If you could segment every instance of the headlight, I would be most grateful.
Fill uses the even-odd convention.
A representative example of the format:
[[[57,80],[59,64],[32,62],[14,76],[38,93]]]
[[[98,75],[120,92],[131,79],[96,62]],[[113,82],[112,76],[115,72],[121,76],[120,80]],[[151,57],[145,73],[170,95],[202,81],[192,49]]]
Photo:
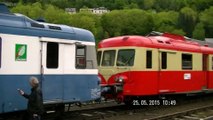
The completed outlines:
[[[118,80],[118,82],[123,83],[124,81],[123,77],[119,77]]]
[[[123,83],[124,81],[123,77],[119,76],[121,77],[116,77],[115,80],[115,82],[119,83]]]

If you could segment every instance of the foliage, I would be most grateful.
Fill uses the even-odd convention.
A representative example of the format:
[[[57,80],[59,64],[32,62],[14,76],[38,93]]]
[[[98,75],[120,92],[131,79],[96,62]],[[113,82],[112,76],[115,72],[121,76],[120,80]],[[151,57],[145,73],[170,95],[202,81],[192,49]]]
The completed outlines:
[[[202,39],[202,40],[206,37],[213,37],[213,0],[0,0],[0,2],[14,2],[18,4],[10,10],[15,13],[20,13],[28,16],[33,19],[44,18],[47,22],[60,24],[64,24],[76,27],[78,27],[90,30],[95,36],[98,41],[104,38],[122,35],[145,35],[153,30],[163,32],[167,32],[179,34],[184,35],[198,39]],[[79,12],[76,14],[69,14],[63,10],[68,7],[72,7],[77,8],[77,12],[81,8],[85,7],[86,8],[105,7],[112,11],[106,14],[100,15],[95,15],[90,13],[84,12]]]
[[[154,25],[152,16],[149,13],[139,9],[131,9],[127,10],[116,10],[102,16],[101,22],[103,27],[104,32],[107,33],[108,36],[106,37],[111,37],[115,36],[132,34],[139,35],[144,35],[152,31],[153,25]]]
[[[193,38],[201,40],[204,40],[205,38],[205,32],[203,23],[198,23],[195,27],[195,28],[193,32]]]
[[[212,22],[213,18],[213,6],[211,7],[208,9],[207,9],[201,13],[200,18],[200,20],[204,25],[206,36],[207,37],[213,37],[213,20]]]
[[[195,24],[196,26],[197,20],[197,12],[192,9],[188,7],[185,7],[181,9],[179,17],[179,24],[182,29],[183,27],[183,29],[187,34],[188,37],[192,37],[192,32],[194,29]]]

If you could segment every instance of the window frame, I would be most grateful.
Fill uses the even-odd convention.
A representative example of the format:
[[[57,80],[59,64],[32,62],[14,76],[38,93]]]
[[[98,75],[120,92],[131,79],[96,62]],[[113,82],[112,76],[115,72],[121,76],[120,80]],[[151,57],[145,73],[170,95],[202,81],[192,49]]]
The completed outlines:
[[[161,69],[167,69],[168,65],[167,66],[168,61],[167,52],[161,52]]]
[[[46,50],[47,50],[46,53],[46,65],[47,69],[58,69],[59,65],[59,43],[55,42],[47,42],[47,46]],[[51,57],[47,55],[54,55],[53,57],[54,57],[56,61],[55,62],[55,63],[48,62],[51,61],[48,59],[52,59],[52,56]],[[53,49],[53,48],[48,49],[48,48],[52,46],[50,46],[52,44],[53,45],[57,45],[53,47],[57,47]],[[52,51],[56,49],[58,51]],[[51,65],[54,64],[55,64],[56,62],[56,65]],[[57,61],[56,59],[57,57]]]
[[[116,50],[107,50],[103,51],[102,55],[103,53],[102,57],[101,66],[108,67],[110,66],[114,66],[115,64]],[[104,56],[105,58],[105,53],[110,51],[113,51],[114,53],[114,57],[113,64],[111,65],[112,64],[108,65],[103,64],[104,61],[105,63]]]
[[[2,65],[2,38],[0,36],[0,69]]]
[[[135,54],[135,49],[120,49],[120,51],[119,49],[117,53],[116,66],[120,67],[124,66],[128,66],[129,67],[134,66]],[[134,56],[130,56],[130,59],[129,57],[127,62],[129,62],[132,58],[133,57],[133,63],[129,65],[127,64],[126,63],[126,61],[124,65],[118,65],[119,53],[123,51],[128,51],[126,50],[133,51],[133,55]]]
[[[211,61],[211,68],[213,71],[213,57],[210,58],[212,58]]]
[[[97,63],[99,67],[101,64],[102,53],[104,52],[101,51],[97,51]],[[99,54],[100,52],[100,56]]]
[[[182,67],[182,70],[193,70],[193,54],[189,54],[189,53],[183,53],[181,54],[181,67]],[[183,59],[184,56],[183,55],[185,55],[185,56],[190,56],[191,57],[191,60],[190,63],[191,63],[191,66],[184,66],[184,62],[186,62],[186,61],[184,61],[184,59]],[[187,61],[187,62],[189,62]]]
[[[146,68],[148,69],[152,69],[152,54],[152,50],[147,50],[146,53]],[[150,57],[150,59],[147,58]],[[151,54],[147,54],[150,53],[151,53]],[[148,56],[149,55],[151,56]]]
[[[84,45],[76,45],[76,49],[75,62],[75,68],[78,69],[86,69],[86,65],[87,67],[86,63],[87,59],[86,61],[86,46]],[[84,54],[82,55],[78,55],[78,48],[83,49],[81,48],[85,49],[83,51]],[[83,64],[82,65],[78,64],[81,63],[79,61],[80,59],[83,60]]]

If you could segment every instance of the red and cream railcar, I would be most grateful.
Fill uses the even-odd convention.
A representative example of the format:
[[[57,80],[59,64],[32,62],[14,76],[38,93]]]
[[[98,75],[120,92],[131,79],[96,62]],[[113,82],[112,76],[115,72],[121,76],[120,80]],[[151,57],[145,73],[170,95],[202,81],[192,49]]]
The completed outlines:
[[[124,102],[131,97],[138,96],[163,95],[161,94],[181,94],[208,91],[213,90],[213,48],[206,46],[208,45],[203,46],[196,42],[191,41],[186,39],[186,37],[167,33],[163,33],[163,34],[155,36],[123,36],[106,39],[101,41],[98,46],[98,55],[99,75],[101,79],[102,91],[104,97],[113,97],[121,102]]]

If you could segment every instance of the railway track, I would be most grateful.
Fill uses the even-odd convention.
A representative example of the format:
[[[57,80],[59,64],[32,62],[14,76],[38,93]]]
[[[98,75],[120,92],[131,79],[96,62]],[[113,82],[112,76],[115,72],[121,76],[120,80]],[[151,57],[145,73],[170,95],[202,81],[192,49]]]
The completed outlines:
[[[98,104],[92,104],[80,107],[72,107],[69,111],[67,106],[66,108],[66,112],[60,115],[56,114],[54,110],[50,112],[44,116],[44,120],[98,120],[130,120],[128,119],[141,120],[145,119],[148,120],[166,120],[170,119],[179,120],[184,120],[197,119],[195,118],[206,120],[207,118],[211,118],[213,114],[213,106],[213,95],[211,94],[206,96],[190,97],[177,99],[177,105],[172,106],[168,105],[155,105],[151,106],[147,105],[133,106],[127,106],[123,104],[118,104],[112,101]],[[17,115],[12,115],[11,113],[10,118],[8,118],[0,119],[1,120],[20,120],[18,119],[17,119]],[[208,114],[203,114],[205,113],[210,113]]]
[[[209,106],[205,106],[191,109],[179,112],[169,114],[156,117],[151,118],[149,119],[145,119],[148,120],[169,120],[167,119],[174,120],[212,120],[213,118],[213,105],[207,105]]]

